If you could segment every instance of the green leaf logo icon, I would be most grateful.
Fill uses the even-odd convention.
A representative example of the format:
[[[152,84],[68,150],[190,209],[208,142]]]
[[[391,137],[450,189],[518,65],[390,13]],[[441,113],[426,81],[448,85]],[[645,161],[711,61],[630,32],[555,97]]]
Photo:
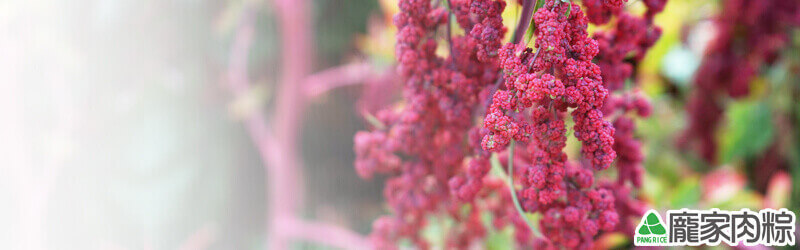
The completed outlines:
[[[637,231],[639,235],[648,235],[653,234],[658,235],[662,235],[666,234],[666,230],[662,224],[660,218],[654,210],[650,210],[646,216],[642,220]]]

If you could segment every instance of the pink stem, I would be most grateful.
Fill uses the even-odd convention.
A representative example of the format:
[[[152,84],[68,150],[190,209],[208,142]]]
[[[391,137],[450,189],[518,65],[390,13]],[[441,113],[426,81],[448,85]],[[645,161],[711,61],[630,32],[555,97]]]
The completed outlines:
[[[336,67],[319,72],[307,77],[305,81],[305,88],[307,97],[312,98],[335,88],[363,83],[365,80],[374,75],[371,65],[367,62],[358,62]]]
[[[275,115],[275,121],[276,141],[280,142],[282,153],[278,159],[273,176],[270,180],[273,184],[271,199],[271,205],[276,218],[288,217],[294,218],[296,212],[300,207],[303,199],[302,170],[302,163],[297,153],[300,122],[304,106],[304,96],[301,91],[304,78],[310,71],[310,63],[312,59],[311,32],[311,26],[309,22],[307,2],[303,0],[275,0],[273,2],[281,33],[282,53],[281,59],[282,67],[279,91],[277,95]],[[279,237],[271,242],[271,249],[286,249],[286,243]],[[269,231],[273,232],[281,227],[272,227]]]
[[[269,243],[268,249],[286,249],[290,238],[304,239],[343,248],[366,247],[366,240],[360,235],[338,226],[300,220],[296,212],[300,207],[302,190],[301,173],[302,164],[297,153],[298,128],[303,108],[305,94],[300,80],[305,79],[310,67],[309,63],[311,54],[310,36],[304,1],[296,0],[282,1],[276,0],[275,5],[282,27],[284,48],[282,77],[275,116],[272,120],[276,122],[277,136],[273,135],[262,112],[254,112],[245,118],[245,126],[265,165],[266,178],[271,191],[267,195],[267,201],[270,208],[267,236]],[[246,93],[251,88],[247,74],[247,54],[252,43],[254,31],[253,23],[255,14],[251,9],[244,14],[235,36],[227,73],[227,81],[231,90],[238,96]]]

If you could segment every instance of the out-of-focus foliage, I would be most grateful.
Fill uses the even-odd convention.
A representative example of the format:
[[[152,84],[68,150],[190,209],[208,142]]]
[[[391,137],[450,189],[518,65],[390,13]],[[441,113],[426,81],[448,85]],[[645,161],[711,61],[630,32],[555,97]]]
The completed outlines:
[[[755,156],[760,153],[773,141],[774,133],[771,117],[772,115],[770,110],[766,104],[754,102],[736,102],[730,106],[727,112],[728,127],[720,131],[721,145],[721,163],[727,163],[734,159],[740,159]]]

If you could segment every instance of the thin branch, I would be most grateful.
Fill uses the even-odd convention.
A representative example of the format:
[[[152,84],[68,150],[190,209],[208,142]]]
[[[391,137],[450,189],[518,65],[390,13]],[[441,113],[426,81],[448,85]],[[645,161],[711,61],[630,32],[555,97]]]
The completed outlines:
[[[522,208],[517,197],[513,182],[513,150],[515,142],[512,140],[509,146],[509,165],[507,170],[503,170],[503,167],[498,158],[498,154],[492,154],[490,159],[492,167],[492,171],[500,178],[506,180],[510,191],[515,208],[520,216],[526,223],[536,237],[541,237],[540,233],[533,223],[529,221]]]
[[[532,15],[537,8],[538,2],[537,0],[525,0],[523,4],[523,9],[514,32],[511,38],[511,43],[515,44],[519,42],[522,37],[522,34],[527,31],[528,27],[531,22]],[[485,113],[492,101],[494,93],[498,90],[500,85],[503,81],[503,77],[502,70],[500,70],[500,74],[498,78],[492,87],[491,94],[487,99],[485,104],[474,112],[473,115],[474,116]],[[535,60],[538,55],[538,49],[534,59]]]
[[[452,10],[452,5],[450,0],[446,0],[448,13],[448,18],[447,25],[446,29],[448,46],[449,46],[450,56],[455,61],[456,56],[453,49],[452,38],[452,19],[454,14]]]
[[[532,16],[536,6],[536,0],[525,0],[523,3],[522,13],[518,21],[515,31],[512,35],[511,42],[515,44],[519,42],[528,28],[530,24]]]
[[[300,180],[300,172],[301,165],[294,150],[296,135],[287,133],[296,133],[296,129],[289,126],[298,122],[297,110],[301,107],[285,107],[304,100],[301,89],[293,80],[304,77],[307,63],[292,59],[285,62],[285,66],[281,92],[282,97],[277,114],[278,119],[272,119],[283,122],[281,128],[282,136],[274,136],[265,116],[258,110],[247,115],[244,120],[247,131],[257,148],[264,165],[270,192],[267,198],[270,207],[268,233],[271,237],[268,248],[277,249],[288,248],[288,238],[304,239],[337,247],[348,248],[365,246],[366,240],[360,235],[346,229],[322,223],[308,222],[297,219],[296,211],[299,207],[299,194],[303,193]],[[251,87],[247,74],[247,55],[252,43],[254,31],[255,11],[249,8],[243,15],[233,43],[226,76],[228,86],[235,95],[247,94]],[[276,2],[277,9],[291,9],[298,6],[292,6],[295,1]],[[295,24],[297,16],[290,13],[283,13],[283,24],[290,23]],[[295,45],[290,51],[296,51],[308,45]],[[297,32],[291,29],[283,29],[284,33]],[[295,34],[290,36],[296,39],[304,36]],[[337,236],[347,241],[336,240]],[[284,57],[292,55],[288,52]]]
[[[309,98],[313,98],[318,96],[335,88],[360,84],[376,74],[369,62],[358,62],[335,67],[314,74],[305,78],[304,85],[305,94]]]
[[[515,146],[515,141],[511,140],[508,151],[509,156],[508,159],[508,176],[507,180],[508,184],[515,207],[519,215],[526,223],[533,233],[534,237],[541,237],[541,234],[538,229],[527,217],[519,202],[519,200],[516,195],[516,191],[514,187],[513,176],[514,176],[513,167],[514,150]]]
[[[537,48],[537,49],[533,57],[530,62],[530,65],[528,65],[528,70],[530,70],[533,66],[540,53],[541,48]]]

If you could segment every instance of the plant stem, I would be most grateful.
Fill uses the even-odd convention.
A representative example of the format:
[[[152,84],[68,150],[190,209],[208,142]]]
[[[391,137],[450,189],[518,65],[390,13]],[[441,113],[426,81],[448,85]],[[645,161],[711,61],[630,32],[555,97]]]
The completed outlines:
[[[515,191],[513,179],[514,174],[513,169],[513,161],[514,155],[515,141],[511,140],[508,151],[509,155],[508,160],[508,170],[507,179],[512,199],[516,209],[520,216],[526,223],[533,233],[535,237],[542,237],[537,227],[534,226],[527,217],[520,204]]]
[[[369,247],[368,239],[348,229],[331,224],[303,220],[296,211],[301,211],[302,192],[302,162],[296,150],[299,135],[296,125],[299,121],[303,103],[308,99],[303,89],[303,79],[308,78],[311,54],[310,22],[308,21],[306,1],[286,0],[274,2],[282,29],[284,44],[283,60],[284,64],[279,97],[283,98],[278,104],[274,117],[267,119],[265,113],[259,110],[252,112],[244,118],[244,125],[258,151],[265,169],[267,189],[268,219],[266,231],[268,240],[266,249],[285,249],[289,247],[292,239],[306,240],[341,248],[365,249]],[[249,92],[252,86],[248,77],[247,57],[254,39],[256,12],[255,8],[246,6],[235,34],[232,46],[226,75],[229,87],[237,97]],[[275,131],[268,125],[267,120],[276,122]]]
[[[532,16],[536,6],[536,0],[525,0],[523,3],[522,12],[517,24],[515,31],[512,35],[511,42],[516,44],[520,41],[524,34],[526,32],[531,21]]]
[[[455,54],[453,49],[452,38],[452,20],[454,13],[453,15],[452,6],[450,0],[446,0],[446,7],[448,12],[447,19],[446,34],[447,32],[447,41],[449,48],[450,56],[455,62]]]

